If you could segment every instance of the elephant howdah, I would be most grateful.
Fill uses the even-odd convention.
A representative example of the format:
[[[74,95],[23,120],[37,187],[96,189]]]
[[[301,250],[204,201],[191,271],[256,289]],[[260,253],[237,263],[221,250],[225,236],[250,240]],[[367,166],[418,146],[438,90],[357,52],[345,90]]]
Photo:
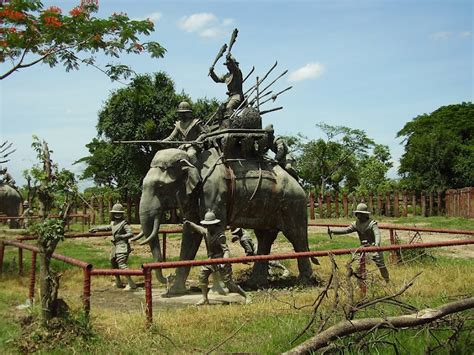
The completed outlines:
[[[226,157],[219,146],[219,144],[199,152],[195,164],[191,164],[185,151],[173,148],[157,151],[143,183],[143,188],[140,203],[140,217],[145,243],[149,243],[155,260],[162,260],[158,236],[160,217],[165,210],[180,209],[185,219],[198,224],[207,211],[213,211],[224,226],[249,228],[254,230],[258,241],[257,254],[269,254],[273,243],[280,231],[287,237],[296,252],[308,251],[306,194],[300,184],[274,160],[256,155],[251,158]],[[194,260],[203,236],[184,226],[180,254],[180,260]],[[263,262],[254,265],[251,281],[256,284],[263,284],[267,282],[268,264]],[[190,268],[179,268],[170,293],[186,292],[185,283]],[[298,265],[301,278],[308,279],[313,273],[308,259],[298,259]],[[168,281],[158,272],[157,276],[162,281]]]

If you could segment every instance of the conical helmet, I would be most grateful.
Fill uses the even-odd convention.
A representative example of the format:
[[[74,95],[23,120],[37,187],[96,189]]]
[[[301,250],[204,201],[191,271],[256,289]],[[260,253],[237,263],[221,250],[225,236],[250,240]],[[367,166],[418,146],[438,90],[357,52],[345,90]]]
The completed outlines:
[[[119,203],[117,203],[113,205],[112,210],[109,211],[112,213],[125,213],[123,205]]]
[[[211,211],[209,211],[205,213],[204,220],[203,219],[200,223],[203,225],[213,225],[217,224],[221,222],[220,220],[216,218],[215,213]]]
[[[191,107],[189,103],[185,101],[182,101],[178,106],[177,112],[192,112],[192,111]]]
[[[366,204],[364,203],[359,203],[357,206],[356,210],[352,213],[356,214],[358,213],[365,214],[370,214],[370,213]]]

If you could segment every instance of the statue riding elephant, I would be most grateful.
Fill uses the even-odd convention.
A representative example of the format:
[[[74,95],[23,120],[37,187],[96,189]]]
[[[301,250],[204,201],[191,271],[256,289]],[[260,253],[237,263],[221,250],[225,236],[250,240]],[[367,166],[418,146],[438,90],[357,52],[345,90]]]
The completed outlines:
[[[0,183],[0,214],[3,214],[9,217],[18,217],[19,215],[20,205],[22,201],[22,197],[18,191],[14,188],[8,184]],[[10,228],[19,228],[19,223],[17,219],[11,219],[10,222]]]
[[[195,164],[191,164],[185,151],[171,148],[159,151],[155,154],[149,170],[143,182],[143,188],[140,203],[140,219],[143,235],[147,237],[141,244],[149,243],[155,260],[162,260],[158,236],[161,214],[166,210],[179,208],[187,220],[199,223],[207,210],[212,210],[225,226],[253,229],[258,240],[257,255],[268,254],[280,230],[293,246],[296,252],[308,251],[306,195],[300,184],[275,161],[261,156],[252,158],[238,159],[226,158],[215,146],[202,151],[197,157]],[[180,254],[180,260],[193,260],[201,243],[201,236],[185,228],[183,232]],[[254,284],[260,285],[267,283],[268,266],[266,262],[255,263],[251,279]],[[177,268],[175,281],[169,293],[181,293],[186,291],[185,284],[190,268]],[[309,279],[312,274],[312,269],[308,258],[298,259],[300,278]],[[160,281],[165,282],[161,270],[157,270],[157,276]]]

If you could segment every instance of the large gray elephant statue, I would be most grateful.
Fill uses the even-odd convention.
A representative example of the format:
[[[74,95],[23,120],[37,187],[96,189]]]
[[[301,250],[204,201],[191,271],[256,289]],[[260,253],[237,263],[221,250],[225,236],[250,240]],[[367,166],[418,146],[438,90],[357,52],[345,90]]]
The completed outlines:
[[[307,224],[307,202],[305,192],[297,181],[273,160],[257,156],[252,158],[230,158],[228,153],[225,158],[218,146],[203,150],[193,165],[185,151],[172,148],[159,151],[155,154],[149,171],[144,179],[140,205],[140,219],[143,235],[147,238],[142,244],[149,243],[155,260],[162,260],[158,236],[160,217],[165,210],[180,208],[186,219],[199,223],[206,211],[212,210],[225,226],[253,229],[258,240],[258,254],[269,254],[273,243],[280,230],[291,243],[296,252],[308,251]],[[186,228],[183,232],[180,254],[180,260],[193,260],[203,238]],[[254,265],[251,280],[256,286],[267,283],[268,263],[261,262]],[[175,281],[169,292],[178,294],[186,291],[185,282],[189,273],[189,268],[178,268]],[[309,279],[313,273],[309,259],[298,259],[300,278]],[[157,279],[166,283],[166,278],[157,269]]]
[[[19,215],[20,205],[22,201],[22,197],[18,191],[14,188],[8,184],[0,183],[0,213],[10,217],[18,217]],[[17,219],[12,219],[14,220],[10,220],[10,228],[19,228],[19,223]]]

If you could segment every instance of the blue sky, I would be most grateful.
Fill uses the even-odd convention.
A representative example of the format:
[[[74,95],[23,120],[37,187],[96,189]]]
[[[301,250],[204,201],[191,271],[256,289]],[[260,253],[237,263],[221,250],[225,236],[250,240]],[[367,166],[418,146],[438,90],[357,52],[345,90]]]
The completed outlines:
[[[293,89],[281,96],[275,104],[265,107],[284,106],[284,110],[264,115],[264,124],[273,123],[277,134],[303,134],[313,139],[322,135],[314,125],[319,122],[362,129],[377,142],[389,146],[396,167],[404,150],[395,134],[410,120],[420,114],[429,113],[441,106],[473,100],[473,1],[173,1],[101,1],[98,16],[107,16],[115,12],[125,12],[132,18],[152,18],[156,29],[149,39],[159,41],[168,51],[163,59],[152,59],[147,55],[122,57],[121,62],[132,65],[137,73],[148,73],[163,70],[173,78],[178,91],[184,90],[194,98],[209,97],[225,100],[225,86],[215,84],[207,75],[209,67],[222,44],[228,41],[233,28],[239,28],[239,35],[233,51],[245,75],[254,65],[256,75],[262,76],[275,61],[279,63],[271,78],[288,68],[289,74],[280,80],[276,90],[293,84]],[[88,154],[85,146],[96,134],[97,113],[114,89],[121,87],[93,68],[82,67],[79,71],[66,73],[62,67],[51,68],[40,65],[16,73],[0,82],[0,139],[12,141],[17,149],[7,166],[16,180],[22,183],[21,172],[35,163],[35,155],[30,147],[32,133],[47,140],[54,152],[53,159],[62,166],[80,172],[81,166],[72,166],[72,162]],[[78,1],[44,1],[45,6],[56,5],[67,11],[78,4]],[[224,66],[220,62],[215,67],[218,74],[224,72]],[[2,63],[0,72],[6,71],[7,65]]]

